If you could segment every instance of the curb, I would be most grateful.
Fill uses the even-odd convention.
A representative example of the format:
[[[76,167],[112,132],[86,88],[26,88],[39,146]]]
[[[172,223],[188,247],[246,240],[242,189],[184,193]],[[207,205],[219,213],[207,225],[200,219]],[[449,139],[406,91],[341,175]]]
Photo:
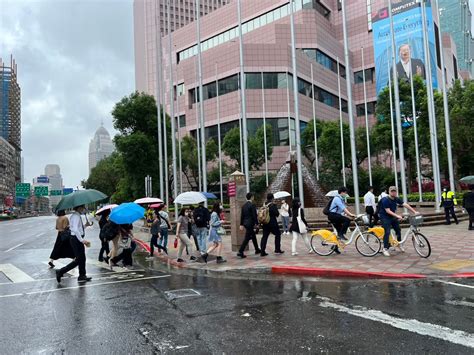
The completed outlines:
[[[408,274],[381,272],[374,272],[354,270],[336,269],[316,268],[292,266],[271,266],[267,269],[271,269],[271,274],[310,276],[332,278],[363,278],[386,279],[417,279],[440,278],[474,278],[474,273],[467,272],[465,273],[458,273],[443,275]],[[150,252],[150,248],[148,244],[138,239],[134,239],[139,246],[149,253]],[[182,268],[185,267],[174,260],[168,259],[168,261],[171,265]],[[243,273],[244,269],[239,269],[238,271]],[[228,272],[233,270],[227,270]]]

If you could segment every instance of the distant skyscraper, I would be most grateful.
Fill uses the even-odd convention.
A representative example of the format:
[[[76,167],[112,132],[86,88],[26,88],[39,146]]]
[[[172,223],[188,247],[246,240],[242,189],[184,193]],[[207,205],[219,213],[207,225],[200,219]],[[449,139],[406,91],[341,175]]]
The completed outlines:
[[[95,133],[94,137],[91,141],[89,147],[89,174],[96,164],[101,160],[111,155],[115,151],[114,145],[107,130],[101,125]]]
[[[0,185],[2,185],[0,195],[9,194],[14,194],[15,190],[15,183],[21,182],[21,105],[20,88],[17,82],[17,65],[11,56],[9,67],[0,59],[0,138],[2,138],[0,153]]]
[[[60,171],[59,165],[55,164],[49,164],[45,166],[45,173],[44,175],[48,177],[49,181],[49,186],[50,190],[54,190],[58,191],[63,189],[63,180]],[[51,193],[50,200],[51,207],[56,206],[59,202],[63,196],[52,195]]]

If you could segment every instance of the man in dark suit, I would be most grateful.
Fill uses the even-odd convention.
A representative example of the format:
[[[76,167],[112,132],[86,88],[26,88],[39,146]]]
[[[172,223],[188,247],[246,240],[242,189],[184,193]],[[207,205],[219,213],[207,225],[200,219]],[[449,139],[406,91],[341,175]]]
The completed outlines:
[[[399,53],[400,61],[396,64],[397,74],[399,79],[403,79],[409,81],[411,73],[418,75],[424,79],[426,79],[426,75],[425,66],[422,60],[415,58],[411,58],[411,49],[409,44],[404,44],[399,47]],[[411,69],[410,66],[410,57],[411,59]]]
[[[253,202],[253,194],[249,192],[246,196],[247,201],[242,207],[241,213],[240,230],[242,230],[245,228],[246,231],[245,238],[237,254],[238,257],[245,258],[244,252],[250,240],[252,241],[255,249],[255,254],[260,254],[261,252],[258,246],[258,242],[256,237],[255,230],[258,225],[257,215],[257,211],[256,207]]]
[[[268,238],[270,233],[275,235],[275,253],[280,254],[285,253],[281,249],[281,232],[278,223],[277,218],[279,214],[278,208],[274,202],[274,197],[272,193],[267,194],[267,200],[265,204],[269,207],[269,212],[270,220],[268,224],[263,224],[263,234],[261,242],[261,257],[268,255],[265,251]]]

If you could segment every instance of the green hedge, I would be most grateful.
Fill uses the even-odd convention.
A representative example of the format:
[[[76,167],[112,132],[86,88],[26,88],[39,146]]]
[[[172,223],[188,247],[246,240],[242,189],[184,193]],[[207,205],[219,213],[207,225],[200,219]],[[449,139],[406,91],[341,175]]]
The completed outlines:
[[[431,192],[427,192],[422,194],[422,198],[423,202],[435,202],[435,194]],[[417,193],[410,193],[412,194],[408,194],[408,202],[413,202],[415,203],[419,201],[419,194]],[[456,192],[456,197],[458,204],[462,204],[462,200],[465,193],[470,192],[468,191],[462,191],[460,192]],[[356,202],[354,197],[350,197],[349,199],[348,197],[348,203],[352,203]],[[363,197],[360,197],[360,202],[363,203]],[[404,196],[400,194],[400,197]]]

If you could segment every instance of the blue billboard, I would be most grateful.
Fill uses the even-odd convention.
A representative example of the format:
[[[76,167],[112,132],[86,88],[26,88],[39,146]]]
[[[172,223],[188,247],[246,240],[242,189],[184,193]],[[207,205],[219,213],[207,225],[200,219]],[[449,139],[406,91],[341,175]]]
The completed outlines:
[[[395,37],[395,55],[397,74],[398,78],[409,80],[411,73],[417,74],[426,80],[426,72],[425,53],[423,43],[423,36],[421,10],[420,4],[413,0],[404,0],[400,1],[392,0],[392,6],[393,22]],[[377,95],[389,84],[388,72],[392,70],[392,64],[391,60],[392,52],[390,22],[388,8],[383,8],[372,15],[373,29],[374,55],[376,79],[376,89]],[[431,3],[427,1],[426,14],[430,52],[430,60],[432,72],[433,87],[437,89],[436,45],[435,47],[435,32],[432,13]]]

